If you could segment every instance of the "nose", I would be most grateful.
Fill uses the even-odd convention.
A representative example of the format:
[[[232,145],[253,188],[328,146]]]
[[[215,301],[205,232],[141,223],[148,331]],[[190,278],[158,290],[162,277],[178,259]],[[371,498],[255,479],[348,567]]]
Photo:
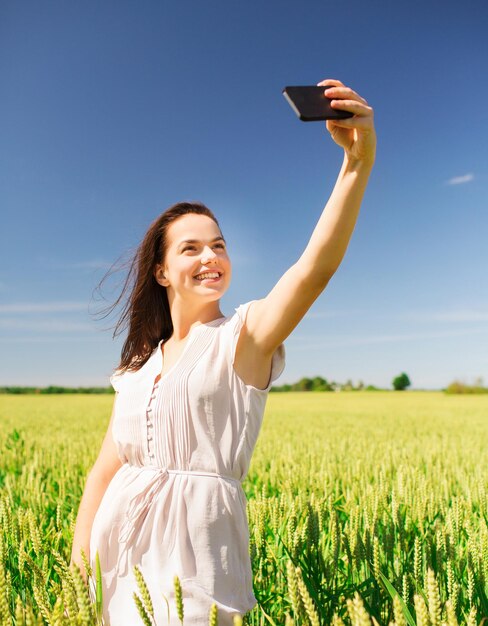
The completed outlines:
[[[206,264],[204,263],[209,260],[214,260],[217,256],[217,254],[208,246],[206,246],[202,255],[202,264]]]

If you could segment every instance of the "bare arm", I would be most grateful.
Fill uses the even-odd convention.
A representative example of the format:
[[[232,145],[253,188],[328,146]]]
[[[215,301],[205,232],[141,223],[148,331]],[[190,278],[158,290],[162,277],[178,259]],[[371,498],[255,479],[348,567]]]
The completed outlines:
[[[345,154],[341,170],[332,193],[320,217],[307,246],[297,263],[309,277],[319,285],[325,286],[338,268],[345,254],[356,223],[360,207],[370,174],[373,165],[350,161]]]
[[[79,508],[75,527],[70,564],[75,562],[80,568],[86,581],[86,574],[81,556],[80,549],[83,548],[88,559],[90,558],[90,539],[93,522],[103,496],[111,480],[122,464],[118,456],[117,448],[112,436],[112,426],[114,418],[117,395],[116,393],[109,425],[98,457],[88,475]]]
[[[326,286],[342,261],[354,229],[363,196],[375,158],[376,142],[373,120],[373,110],[363,98],[337,80],[328,79],[318,84],[331,89],[326,96],[338,99],[332,101],[333,108],[347,110],[355,114],[351,118],[326,122],[327,128],[335,142],[344,148],[344,160],[334,189],[313,232],[309,242],[298,261],[287,270],[266,297],[253,303],[249,309],[246,321],[247,341],[250,347],[249,352],[269,357],[294,329]]]
[[[92,471],[88,475],[83,494],[79,507],[78,512],[73,540],[70,564],[74,562],[80,567],[82,574],[86,582],[86,574],[80,551],[82,547],[88,559],[90,559],[90,541],[91,531],[95,515],[108,485],[110,481],[101,479],[97,474]]]

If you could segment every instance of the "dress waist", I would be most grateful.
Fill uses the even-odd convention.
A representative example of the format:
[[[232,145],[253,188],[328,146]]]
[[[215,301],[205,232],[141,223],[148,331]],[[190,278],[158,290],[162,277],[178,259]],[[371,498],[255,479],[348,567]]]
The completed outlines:
[[[140,466],[128,464],[130,468],[135,468],[139,470],[150,470],[159,474],[179,474],[188,475],[203,476],[219,478],[225,479],[240,485],[242,484],[240,480],[234,477],[229,476],[224,474],[213,472],[209,472],[202,470],[187,470],[172,468],[174,469],[165,468],[157,466],[145,465]]]
[[[129,501],[125,517],[120,529],[119,536],[119,542],[124,546],[122,550],[126,552],[140,530],[143,522],[149,511],[151,504],[161,491],[169,478],[169,474],[180,474],[223,479],[234,483],[242,489],[241,481],[235,478],[218,473],[194,470],[170,469],[158,466],[145,465],[139,466],[127,463],[129,468],[144,471],[152,471],[153,475],[149,480],[141,492],[139,492]]]
[[[240,485],[241,481],[233,477],[218,473],[202,471],[198,470],[189,470],[171,469],[167,469],[167,473],[182,474],[195,475],[200,476],[215,477],[220,478],[234,482]]]

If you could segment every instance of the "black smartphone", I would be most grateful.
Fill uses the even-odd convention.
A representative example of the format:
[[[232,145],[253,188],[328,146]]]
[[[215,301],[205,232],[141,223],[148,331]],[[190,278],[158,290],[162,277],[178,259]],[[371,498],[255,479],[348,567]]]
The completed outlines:
[[[330,101],[334,98],[327,98],[324,92],[327,86],[287,86],[282,91],[282,93],[298,116],[302,121],[316,121],[352,118],[354,114],[348,111],[333,109],[330,105]]]

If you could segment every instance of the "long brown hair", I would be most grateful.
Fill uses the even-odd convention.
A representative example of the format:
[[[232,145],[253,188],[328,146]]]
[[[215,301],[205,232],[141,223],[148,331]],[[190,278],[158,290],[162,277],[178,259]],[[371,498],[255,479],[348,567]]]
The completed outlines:
[[[170,224],[179,217],[191,213],[209,216],[221,228],[213,212],[201,202],[180,202],[171,206],[153,221],[129,262],[129,269],[121,292],[115,303],[102,310],[102,317],[109,315],[123,298],[126,293],[130,291],[113,333],[114,338],[128,327],[128,334],[122,348],[120,362],[116,369],[121,370],[136,371],[144,365],[161,339],[167,340],[173,332],[173,327],[166,288],[157,283],[154,273],[156,264],[163,263],[168,248],[167,232]],[[113,264],[98,285],[97,290],[113,271]]]

